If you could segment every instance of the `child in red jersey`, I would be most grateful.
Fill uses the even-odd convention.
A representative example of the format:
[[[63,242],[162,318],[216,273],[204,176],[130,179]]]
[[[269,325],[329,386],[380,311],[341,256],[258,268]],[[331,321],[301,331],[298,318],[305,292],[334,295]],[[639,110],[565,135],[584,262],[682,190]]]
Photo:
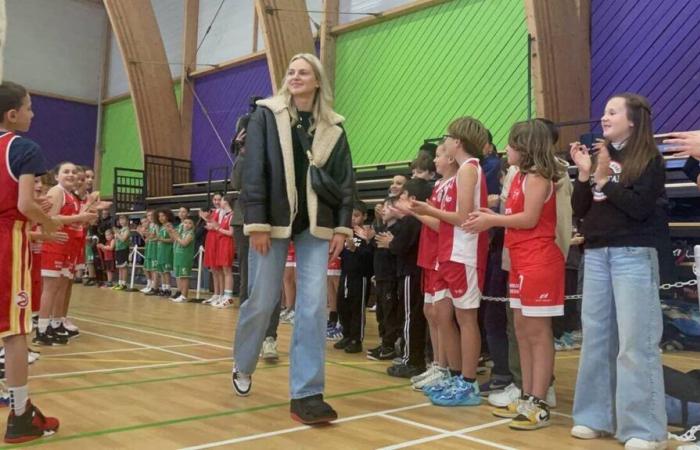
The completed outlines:
[[[463,117],[455,120],[449,125],[444,145],[446,155],[453,157],[459,165],[456,175],[444,183],[440,204],[435,206],[425,203],[414,204],[412,208],[415,213],[434,217],[440,220],[438,253],[437,258],[439,264],[434,285],[436,309],[439,323],[440,343],[444,344],[451,377],[425,391],[434,404],[442,406],[477,406],[481,401],[479,386],[476,380],[477,369],[481,348],[481,336],[478,323],[478,312],[484,280],[488,243],[487,234],[468,234],[459,227],[471,212],[487,206],[487,194],[485,177],[479,163],[479,159],[488,143],[488,132],[481,122],[471,117]],[[453,323],[456,315],[458,327]]]
[[[553,375],[554,352],[551,317],[563,315],[564,295],[564,257],[555,242],[557,192],[555,188],[556,179],[566,175],[555,156],[551,133],[545,124],[535,120],[515,124],[511,129],[507,149],[508,163],[519,168],[510,188],[503,216],[486,208],[473,212],[462,227],[471,233],[482,232],[492,227],[506,227],[505,245],[509,250],[511,259],[510,284],[510,304],[513,311],[522,371],[522,397],[506,407],[493,410],[496,416],[514,418],[509,427],[521,430],[532,430],[550,425],[549,405],[544,400]]]
[[[218,226],[215,231],[217,234],[217,250],[216,254],[215,267],[223,273],[223,296],[218,302],[211,304],[215,307],[220,308],[228,308],[234,306],[233,293],[233,275],[232,271],[233,263],[233,257],[235,253],[233,238],[233,230],[231,223],[233,216],[232,206],[236,199],[230,194],[221,200],[220,204],[221,208],[221,215]]]
[[[453,314],[438,314],[440,302],[446,297],[436,290],[439,263],[438,259],[440,220],[429,215],[415,215],[423,223],[419,245],[418,264],[423,270],[424,311],[430,330],[431,342],[433,346],[434,362],[425,372],[411,380],[414,388],[420,390],[436,385],[450,376],[450,370],[456,373],[461,369],[457,360],[453,359],[453,366],[449,365],[447,354],[448,344],[441,341],[441,331],[447,327],[448,332],[455,329]],[[454,158],[447,153],[443,142],[437,147],[434,162],[437,173],[443,177],[436,182],[429,200],[430,204],[438,207],[443,204],[447,189],[457,173],[459,166]],[[444,302],[443,306],[447,308],[449,302]]]
[[[109,229],[105,231],[105,244],[98,244],[97,246],[100,251],[104,269],[107,278],[107,282],[104,287],[109,288],[113,287],[114,274],[116,269],[115,262],[115,245],[116,243],[113,229]]]
[[[219,220],[222,213],[220,206],[222,195],[217,193],[212,196],[212,209],[209,211],[199,211],[200,218],[206,221],[206,229],[207,231],[204,246],[204,265],[212,274],[214,296],[202,302],[204,304],[209,304],[213,305],[219,302],[223,296],[223,273],[220,269],[216,267],[216,257],[218,237],[219,235],[216,231],[219,225]]]
[[[44,286],[37,330],[34,342],[43,345],[66,344],[71,335],[63,324],[65,318],[63,314],[65,298],[70,288],[74,274],[76,257],[75,243],[84,223],[90,222],[96,218],[96,214],[88,211],[81,212],[81,208],[76,197],[72,193],[76,180],[76,166],[69,162],[59,163],[54,172],[58,184],[49,190],[48,197],[52,205],[48,214],[62,224],[61,231],[67,232],[69,239],[66,243],[52,242],[45,242],[43,247],[42,260],[42,275]]]
[[[44,213],[34,197],[35,176],[44,173],[44,163],[39,146],[32,141],[16,135],[16,131],[24,132],[29,129],[33,115],[30,96],[22,86],[6,81],[0,85],[0,127],[3,131],[0,135],[0,156],[7,164],[0,164],[0,248],[0,266],[4,269],[0,278],[0,333],[5,351],[5,363],[6,381],[10,396],[10,411],[4,440],[8,443],[21,443],[55,433],[60,425],[56,418],[44,416],[30,401],[28,391],[28,361],[26,336],[31,330],[31,280],[29,248],[28,220],[42,225],[44,233],[52,233],[58,230],[59,222]]]

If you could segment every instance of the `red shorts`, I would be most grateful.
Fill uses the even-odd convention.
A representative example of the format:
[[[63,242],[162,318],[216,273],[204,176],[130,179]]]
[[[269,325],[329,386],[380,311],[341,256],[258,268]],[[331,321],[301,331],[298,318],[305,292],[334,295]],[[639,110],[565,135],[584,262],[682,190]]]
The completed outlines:
[[[217,245],[218,241],[217,236],[219,233],[213,230],[209,230],[206,235],[204,247],[204,256],[203,260],[204,266],[210,269],[216,267],[216,261]],[[155,254],[151,257],[155,259]]]
[[[25,222],[3,219],[0,223],[0,266],[3,270],[3,275],[0,279],[0,337],[5,337],[30,333],[32,328],[31,316],[32,311],[31,302],[31,254],[29,244],[28,226]]]
[[[450,297],[455,307],[461,309],[472,309],[479,308],[481,299],[481,290],[483,287],[485,276],[485,270],[476,268],[460,263],[449,261],[439,263],[439,265],[434,285],[435,293],[435,301],[439,301],[441,298]]]
[[[295,249],[293,243],[290,242],[288,249],[288,251],[286,263],[286,267],[296,267],[296,260]]]
[[[565,265],[563,257],[558,261],[528,265],[520,267],[513,262],[509,277],[509,292],[511,309],[521,309],[522,316],[539,317],[563,316],[564,309]]]
[[[40,308],[41,300],[42,288],[41,265],[42,257],[41,253],[32,253],[31,279],[32,291],[31,300],[32,312],[38,313]]]
[[[340,258],[336,258],[335,260],[332,260],[328,262],[327,276],[340,276],[341,272],[341,262]]]
[[[217,244],[217,249],[214,264],[215,267],[233,267],[233,262],[235,250],[234,247],[233,238],[225,235],[220,235]]]
[[[70,247],[66,247],[66,252],[61,253],[44,251],[41,260],[41,277],[51,277],[56,278],[60,277],[73,278],[73,274],[75,269],[75,264],[74,253]]]
[[[423,281],[424,303],[432,304],[441,299],[445,297],[436,298],[436,291],[435,287],[438,274],[437,270],[423,268]]]

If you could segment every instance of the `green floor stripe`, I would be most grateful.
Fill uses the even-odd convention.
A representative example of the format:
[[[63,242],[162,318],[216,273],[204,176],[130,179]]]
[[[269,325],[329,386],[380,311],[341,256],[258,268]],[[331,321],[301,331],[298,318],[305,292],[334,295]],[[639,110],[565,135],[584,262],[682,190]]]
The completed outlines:
[[[289,405],[288,401],[247,408],[222,411],[222,412],[200,415],[149,423],[130,426],[113,428],[82,433],[66,436],[55,436],[50,438],[33,441],[27,444],[15,445],[8,445],[0,446],[0,448],[15,448],[48,445],[55,443],[82,439],[101,436],[111,434],[135,431],[145,429],[163,427],[183,423],[200,421],[215,418],[223,417],[264,410],[267,410]],[[348,392],[327,396],[326,399],[343,398],[404,388],[407,384],[403,383],[402,384],[386,386],[382,387]]]

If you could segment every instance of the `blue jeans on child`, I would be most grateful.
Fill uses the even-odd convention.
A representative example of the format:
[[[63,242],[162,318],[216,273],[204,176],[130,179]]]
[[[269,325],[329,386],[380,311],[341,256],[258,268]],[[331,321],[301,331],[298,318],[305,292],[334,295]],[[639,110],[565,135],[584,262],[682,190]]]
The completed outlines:
[[[312,236],[307,229],[294,237],[297,264],[296,269],[297,294],[295,308],[295,321],[290,349],[290,393],[292,400],[323,393],[325,384],[324,369],[326,334],[327,272],[329,242]],[[241,307],[234,343],[234,358],[237,369],[244,374],[252,374],[255,369],[260,351],[271,317],[280,298],[289,239],[271,239],[271,248],[264,257],[251,247],[249,254],[249,298]]]
[[[622,442],[635,438],[651,441],[666,440],[667,421],[665,407],[662,365],[659,345],[663,329],[660,302],[658,291],[659,277],[657,253],[653,247],[607,247],[585,250],[585,266],[582,311],[583,341],[573,409],[574,424],[613,434]]]

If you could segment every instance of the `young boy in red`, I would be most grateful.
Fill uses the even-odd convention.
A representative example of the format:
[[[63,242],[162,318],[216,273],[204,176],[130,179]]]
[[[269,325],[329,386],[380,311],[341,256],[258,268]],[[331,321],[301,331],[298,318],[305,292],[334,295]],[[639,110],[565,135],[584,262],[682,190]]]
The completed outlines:
[[[5,82],[0,85],[0,114],[1,118],[0,157],[8,164],[0,164],[0,267],[5,268],[0,276],[0,333],[6,353],[6,377],[10,398],[11,409],[4,439],[6,443],[21,443],[55,433],[59,427],[59,421],[55,418],[44,416],[30,401],[27,388],[28,370],[26,334],[31,333],[31,260],[29,244],[29,221],[41,224],[45,233],[52,233],[58,229],[59,224],[44,213],[34,198],[34,178],[45,171],[43,158],[39,147],[36,143],[16,135],[15,131],[28,131],[33,117],[30,97],[25,88],[14,83]]]

